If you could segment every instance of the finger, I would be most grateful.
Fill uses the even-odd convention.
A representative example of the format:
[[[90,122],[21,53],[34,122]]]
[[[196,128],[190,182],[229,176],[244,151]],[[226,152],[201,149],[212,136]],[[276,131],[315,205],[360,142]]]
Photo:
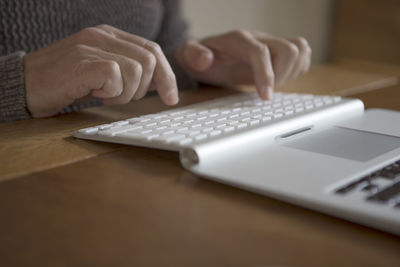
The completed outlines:
[[[141,37],[128,33],[107,25],[102,25],[98,27],[109,33],[124,41],[136,44],[142,47],[147,50],[155,56],[156,60],[156,64],[153,77],[157,92],[158,92],[163,102],[168,105],[174,105],[179,101],[178,96],[178,91],[176,82],[176,78],[168,61],[159,45],[153,42]]]
[[[149,92],[156,91],[156,86],[155,88],[154,82],[152,82],[149,87],[149,91],[148,89]]]
[[[111,98],[103,100],[104,105],[125,104],[131,101],[140,84],[141,77],[143,72],[141,64],[137,61],[127,57],[121,55],[115,54],[96,48],[88,47],[87,50],[90,53],[98,57],[105,59],[114,61],[118,63],[122,75],[123,83],[123,89],[122,93],[118,96]],[[92,91],[92,95],[96,97],[103,97],[103,91],[99,89]]]
[[[75,70],[75,75],[74,86],[67,92],[67,96],[71,99],[75,100],[86,96],[90,94],[92,90],[98,90],[97,97],[104,98],[110,98],[115,97],[121,94],[123,90],[123,81],[121,71],[117,62],[111,60],[100,59],[96,60],[84,60],[80,62]]]
[[[176,105],[179,101],[177,83],[175,75],[173,72],[171,67],[168,62],[159,45],[150,41],[146,42],[145,47],[155,55],[157,59],[157,64],[154,73],[153,79],[155,87],[161,99],[165,104],[170,105]]]
[[[299,56],[297,61],[295,65],[292,70],[291,77],[296,77],[308,71],[310,67],[311,61],[311,56],[312,52],[311,48],[306,39],[302,37],[298,37],[298,38],[289,39],[290,41],[298,47],[299,52]]]
[[[271,61],[271,57],[269,48],[254,38],[248,31],[238,30],[232,32],[214,37],[207,38],[202,41],[204,45],[214,50],[221,51],[232,57],[240,60],[250,65],[254,76],[254,81],[260,97],[267,100],[272,98],[275,76]]]
[[[286,81],[290,79],[294,68],[295,68],[299,58],[299,48],[294,44],[287,40],[267,35],[267,34],[259,32],[253,32],[257,39],[269,47],[271,52],[272,59],[275,75],[275,84],[277,87],[282,85]]]
[[[201,72],[205,71],[210,68],[213,62],[214,58],[213,52],[209,48],[194,40],[190,40],[185,43],[182,48],[182,54],[184,65],[191,69],[195,71]]]

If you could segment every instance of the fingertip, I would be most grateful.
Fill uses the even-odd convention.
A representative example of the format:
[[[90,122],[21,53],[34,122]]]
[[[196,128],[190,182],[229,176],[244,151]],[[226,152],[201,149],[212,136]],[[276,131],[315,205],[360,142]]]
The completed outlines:
[[[176,105],[179,101],[179,97],[177,91],[178,90],[172,90],[167,93],[165,104],[166,103],[168,105]]]
[[[213,62],[214,57],[212,52],[204,50],[205,51],[202,51],[200,55],[197,59],[197,71],[205,71],[210,68]]]
[[[111,98],[116,96],[115,92],[114,94],[110,93],[112,92],[106,91],[103,89],[95,89],[91,91],[91,95],[94,97],[99,98]]]
[[[147,93],[147,91],[143,91],[145,92],[138,94],[138,93],[134,95],[133,100],[139,100],[143,98]]]
[[[274,91],[273,87],[269,86],[267,88],[267,96],[269,100],[272,100],[273,99]]]
[[[264,100],[272,100],[274,92],[274,91],[273,87],[268,85],[269,86],[263,86],[259,88],[258,93],[259,91],[259,96]]]
[[[196,71],[202,72],[207,70],[212,64],[214,59],[214,55],[212,51],[207,47],[202,44],[197,42],[192,41],[188,43],[184,52],[184,59],[186,63],[187,66]]]

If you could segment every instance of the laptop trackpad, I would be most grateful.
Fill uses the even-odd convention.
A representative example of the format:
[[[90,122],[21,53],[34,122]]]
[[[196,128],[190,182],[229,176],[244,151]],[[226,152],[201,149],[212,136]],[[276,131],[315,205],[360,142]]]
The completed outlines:
[[[357,130],[339,127],[332,127],[332,128],[315,133],[289,141],[283,144],[285,146],[297,149],[344,158],[357,161],[367,161],[400,147],[400,138],[392,136]]]

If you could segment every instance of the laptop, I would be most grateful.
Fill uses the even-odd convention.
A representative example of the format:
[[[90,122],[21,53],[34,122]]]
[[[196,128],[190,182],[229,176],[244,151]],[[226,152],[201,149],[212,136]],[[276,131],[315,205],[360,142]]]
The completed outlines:
[[[291,203],[395,234],[400,235],[400,112],[380,109],[364,110],[364,105],[360,100],[329,96],[277,93],[272,101],[263,101],[254,93],[235,95],[180,108],[90,127],[76,131],[73,136],[79,138],[176,151],[180,153],[180,161],[184,168],[202,177]]]

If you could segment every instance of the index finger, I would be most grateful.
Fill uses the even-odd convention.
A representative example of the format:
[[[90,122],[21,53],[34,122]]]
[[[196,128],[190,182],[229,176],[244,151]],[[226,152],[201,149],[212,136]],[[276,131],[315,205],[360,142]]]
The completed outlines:
[[[168,105],[174,105],[179,101],[178,96],[178,90],[175,75],[168,61],[159,45],[154,42],[148,40],[139,36],[128,33],[108,25],[102,25],[97,27],[101,29],[108,33],[113,35],[118,38],[141,46],[151,52],[155,56],[157,61],[156,66],[154,71],[153,80],[154,84],[159,95],[163,102]]]
[[[271,55],[268,46],[267,46],[260,42],[247,31],[239,30],[231,32],[225,34],[204,39],[204,40],[200,42],[214,50],[223,52],[229,56],[240,60],[250,65],[253,72],[254,81],[258,92],[261,98],[267,100],[272,98],[275,77],[273,67],[272,68]]]

